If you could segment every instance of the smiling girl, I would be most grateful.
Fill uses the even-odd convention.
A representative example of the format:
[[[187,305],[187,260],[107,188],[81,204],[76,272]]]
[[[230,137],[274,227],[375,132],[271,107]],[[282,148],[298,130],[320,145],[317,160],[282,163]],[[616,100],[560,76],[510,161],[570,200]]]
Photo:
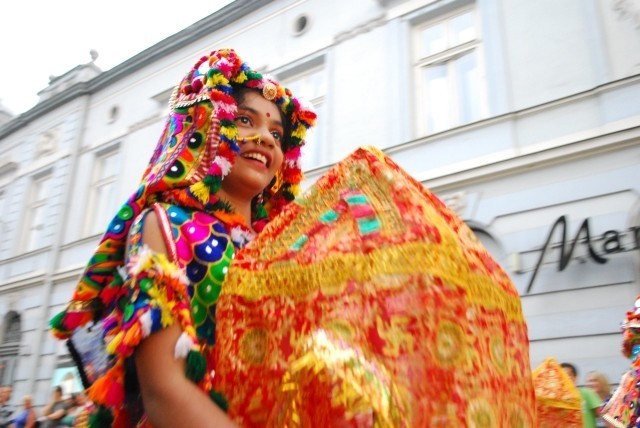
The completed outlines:
[[[93,426],[142,426],[167,427],[190,426],[233,426],[225,414],[226,399],[211,386],[215,373],[215,310],[222,283],[235,252],[253,239],[258,232],[296,196],[301,179],[300,154],[306,130],[315,123],[315,114],[278,83],[252,70],[231,50],[218,50],[199,60],[174,91],[169,119],[137,191],[118,212],[87,267],[67,309],[52,320],[53,331],[60,337],[70,337],[76,348],[81,348],[83,326],[97,326],[105,344],[106,364],[93,372],[90,368],[100,366],[100,356],[73,352],[84,368],[90,399],[101,408],[93,420]]]

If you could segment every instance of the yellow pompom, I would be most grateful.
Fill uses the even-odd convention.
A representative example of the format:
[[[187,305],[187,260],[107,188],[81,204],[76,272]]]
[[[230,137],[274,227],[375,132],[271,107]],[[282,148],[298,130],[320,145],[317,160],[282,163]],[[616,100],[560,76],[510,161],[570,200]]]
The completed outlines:
[[[207,203],[209,198],[210,192],[208,186],[204,182],[200,181],[190,186],[190,190],[193,195],[203,204]]]
[[[220,84],[224,85],[228,85],[229,83],[228,79],[222,74],[220,73],[216,73],[207,80],[207,85],[211,87]]]
[[[306,128],[302,125],[300,123],[292,133],[292,136],[302,139],[304,138],[306,132]]]
[[[234,80],[235,82],[240,84],[244,83],[247,79],[247,77],[244,71],[243,71],[237,75]]]
[[[222,126],[220,129],[220,133],[226,137],[230,139],[234,139],[237,138],[237,133],[238,135],[237,129],[236,127],[232,127]]]

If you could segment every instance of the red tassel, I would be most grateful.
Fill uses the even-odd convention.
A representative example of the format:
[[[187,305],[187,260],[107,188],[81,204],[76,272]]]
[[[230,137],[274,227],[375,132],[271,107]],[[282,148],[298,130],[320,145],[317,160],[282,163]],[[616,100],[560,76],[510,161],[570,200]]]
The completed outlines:
[[[71,331],[80,326],[84,325],[92,319],[92,313],[85,311],[79,311],[77,312],[67,312],[63,320],[63,324],[67,331]]]

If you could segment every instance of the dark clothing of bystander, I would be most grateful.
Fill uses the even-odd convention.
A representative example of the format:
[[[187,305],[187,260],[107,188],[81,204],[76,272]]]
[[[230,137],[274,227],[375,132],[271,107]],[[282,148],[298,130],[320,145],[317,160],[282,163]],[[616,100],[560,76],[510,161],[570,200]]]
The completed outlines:
[[[0,404],[0,428],[7,428],[11,425],[13,418],[14,408],[8,403]]]

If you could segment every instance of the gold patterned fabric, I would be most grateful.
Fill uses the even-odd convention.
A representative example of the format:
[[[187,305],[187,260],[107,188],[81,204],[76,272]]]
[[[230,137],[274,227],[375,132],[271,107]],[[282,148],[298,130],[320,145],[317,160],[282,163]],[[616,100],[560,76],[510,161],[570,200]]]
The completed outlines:
[[[527,331],[518,294],[506,273],[485,250],[467,226],[437,198],[376,149],[360,149],[326,173],[305,195],[288,206],[254,241],[238,253],[229,270],[216,310],[217,328],[215,387],[229,400],[229,415],[242,426],[411,427],[531,427],[535,425],[535,398],[530,374]]]
[[[582,405],[580,393],[572,381],[555,359],[549,358],[533,371],[533,377],[536,399],[538,424],[538,428],[579,428],[583,427],[582,414]]]

